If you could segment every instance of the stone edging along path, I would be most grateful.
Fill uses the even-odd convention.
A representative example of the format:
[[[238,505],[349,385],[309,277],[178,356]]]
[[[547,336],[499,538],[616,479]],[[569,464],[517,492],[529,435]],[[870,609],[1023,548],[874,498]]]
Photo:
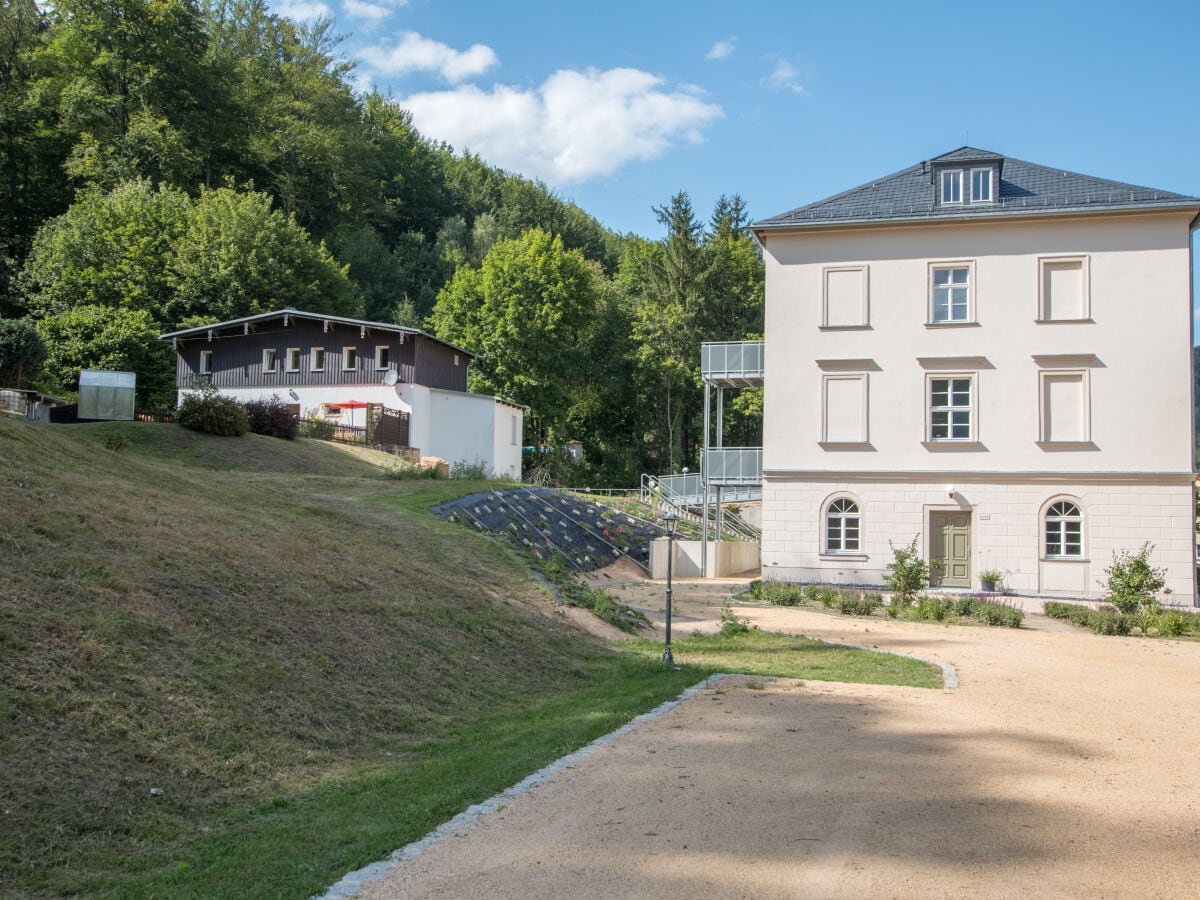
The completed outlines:
[[[380,880],[392,869],[404,861],[418,858],[429,847],[453,835],[467,825],[501,808],[514,798],[547,781],[560,772],[578,764],[601,748],[645,723],[666,713],[707,688],[729,678],[752,678],[765,681],[783,680],[793,681],[798,679],[782,679],[734,674],[716,674],[688,688],[676,698],[636,717],[624,725],[546,766],[514,785],[480,803],[471,806],[420,839],[392,852],[388,857],[346,875],[320,896],[320,900],[340,900],[357,896],[366,884]],[[959,685],[957,671],[953,665],[936,659],[861,645],[802,635],[811,640],[838,646],[911,658],[937,666],[942,670],[945,690],[956,690]]]

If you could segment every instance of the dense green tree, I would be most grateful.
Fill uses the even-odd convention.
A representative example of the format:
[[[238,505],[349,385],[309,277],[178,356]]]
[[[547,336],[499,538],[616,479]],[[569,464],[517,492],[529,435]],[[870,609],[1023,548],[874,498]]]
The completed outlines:
[[[176,185],[197,178],[203,167],[203,136],[210,125],[220,118],[222,99],[206,59],[207,42],[200,10],[194,0],[57,0],[52,4],[54,27],[45,52],[52,62],[51,84],[59,126],[75,143],[67,164],[68,172],[87,182],[107,186],[139,176]]]
[[[668,230],[665,239],[657,245],[646,245],[627,255],[621,265],[628,266],[627,281],[638,297],[632,335],[638,344],[638,362],[647,400],[655,414],[651,432],[667,472],[674,472],[684,465],[692,465],[697,434],[689,415],[698,402],[699,388],[696,378],[700,347],[698,323],[706,274],[701,244],[702,225],[696,220],[688,196],[681,192],[673,196],[667,206],[653,208],[657,219]]]
[[[591,349],[597,296],[594,272],[579,252],[564,250],[561,239],[540,229],[531,229],[520,237],[496,242],[478,270],[462,265],[439,295],[430,323],[439,337],[470,347],[484,357],[472,366],[472,389],[499,395],[528,406],[549,442],[557,444],[569,438],[567,424]]]
[[[271,199],[264,193],[238,191],[227,187],[203,191],[188,217],[185,231],[176,239],[166,275],[168,298],[161,306],[158,318],[168,328],[188,316],[208,316],[217,321],[290,306],[311,311],[348,316],[362,316],[362,300],[345,272],[322,243],[314,243],[292,217],[272,208]]]
[[[351,316],[362,314],[361,299],[344,271],[320,242],[315,244],[293,219],[272,208],[271,199],[261,192],[240,192],[228,187],[203,191],[195,202],[182,192],[140,180],[122,184],[108,192],[89,190],[62,216],[48,223],[38,234],[20,279],[29,309],[39,318],[86,306],[144,310],[166,331],[191,316],[213,321],[288,306]]]
[[[158,319],[173,293],[166,277],[175,244],[185,231],[192,204],[185,192],[165,187],[156,188],[146,179],[122,184],[107,192],[96,189],[86,190],[64,215],[50,221],[38,233],[19,280],[29,309],[38,318],[79,306],[92,305],[146,310]]]
[[[37,327],[48,352],[43,371],[54,389],[67,395],[77,391],[80,369],[89,368],[136,372],[137,377],[137,402],[141,405],[172,403],[174,399],[174,355],[169,344],[159,339],[159,327],[147,310],[88,305],[76,307],[40,321]]]
[[[49,21],[35,0],[7,0],[0,4],[0,199],[0,316],[17,314],[21,309],[12,282],[36,231],[45,220],[62,212],[68,204],[67,183],[61,164],[71,144],[54,126],[51,104],[44,102],[41,81],[47,72],[42,53],[49,31]]]
[[[445,183],[443,155],[413,127],[410,113],[398,107],[392,99],[373,92],[364,98],[361,105],[365,135],[364,146],[358,149],[369,176],[376,188],[369,200],[368,216],[388,246],[396,247],[404,236],[413,232],[421,233],[427,240],[433,240],[442,221],[453,212],[454,200]]]
[[[48,353],[45,345],[32,321],[24,319],[0,319],[0,387],[12,387],[21,388],[37,377]]]
[[[758,248],[745,230],[747,214],[740,196],[719,198],[708,230],[699,222],[685,193],[678,193],[665,205],[654,210],[667,235],[657,244],[628,245],[621,263],[620,283],[634,305],[633,337],[638,349],[638,374],[641,381],[642,407],[653,413],[645,424],[649,463],[660,471],[677,471],[684,466],[696,467],[703,442],[703,400],[699,350],[703,342],[752,340],[762,333],[763,264]],[[761,391],[740,390],[725,404],[725,437],[727,445],[758,445],[761,441]]]

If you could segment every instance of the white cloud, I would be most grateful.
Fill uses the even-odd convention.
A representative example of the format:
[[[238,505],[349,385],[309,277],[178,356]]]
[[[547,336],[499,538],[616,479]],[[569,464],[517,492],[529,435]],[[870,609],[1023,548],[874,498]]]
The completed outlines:
[[[706,55],[706,59],[711,60],[719,60],[727,58],[734,52],[736,44],[736,37],[732,36],[716,42]]]
[[[779,60],[771,74],[765,80],[769,87],[780,90],[788,90],[801,95],[805,94],[806,90],[800,82],[800,71],[790,63],[785,60]]]
[[[343,0],[342,9],[349,17],[377,20],[390,16],[393,10],[387,6],[358,0]]]
[[[445,44],[422,36],[414,32],[404,32],[394,47],[373,46],[360,50],[360,56],[376,72],[383,75],[399,75],[412,72],[427,71],[436,72],[451,83],[457,83],[467,78],[481,74],[499,62],[495,52],[486,45],[476,44],[464,51],[457,51]]]
[[[334,13],[329,6],[319,0],[281,0],[276,4],[272,4],[272,11],[280,15],[299,22],[312,20],[325,17],[331,17]]]
[[[479,154],[490,163],[542,179],[553,185],[576,183],[611,173],[629,161],[660,158],[675,141],[701,141],[700,129],[723,114],[721,108],[689,92],[662,90],[662,79],[637,69],[620,68],[611,70],[561,71],[554,73],[538,89],[526,90],[498,84],[487,92],[471,84],[448,91],[418,93],[396,102],[412,112],[416,128],[430,137]]]

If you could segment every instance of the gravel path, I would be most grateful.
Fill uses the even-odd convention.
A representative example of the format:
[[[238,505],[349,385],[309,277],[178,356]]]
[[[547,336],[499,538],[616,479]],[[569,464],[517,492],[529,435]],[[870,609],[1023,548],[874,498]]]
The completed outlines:
[[[1200,738],[1200,645],[1023,629],[1019,631],[860,620],[800,610],[744,607],[737,611],[761,626],[942,659],[957,667],[961,685],[957,691],[731,679],[706,688],[670,711],[632,730],[412,859],[399,862],[361,894],[371,898],[852,897],[1194,897],[1200,895],[1200,777],[1192,763]],[[683,617],[710,620],[721,600],[698,589],[676,595]],[[622,599],[650,604],[662,586],[634,587]]]

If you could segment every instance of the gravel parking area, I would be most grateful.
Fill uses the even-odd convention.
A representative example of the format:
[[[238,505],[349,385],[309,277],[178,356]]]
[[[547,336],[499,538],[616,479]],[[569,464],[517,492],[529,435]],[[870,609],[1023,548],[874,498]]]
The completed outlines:
[[[364,897],[544,898],[677,897],[1192,897],[1200,895],[1200,797],[1193,757],[1200,740],[1200,643],[1104,637],[1034,627],[1018,630],[861,620],[795,609],[744,607],[737,611],[760,626],[945,660],[957,667],[961,687],[955,691],[750,679],[725,680],[628,733],[410,860],[401,861],[363,891]],[[680,621],[711,621],[721,596],[699,588],[677,592]],[[653,605],[662,585],[613,592],[628,603]]]

